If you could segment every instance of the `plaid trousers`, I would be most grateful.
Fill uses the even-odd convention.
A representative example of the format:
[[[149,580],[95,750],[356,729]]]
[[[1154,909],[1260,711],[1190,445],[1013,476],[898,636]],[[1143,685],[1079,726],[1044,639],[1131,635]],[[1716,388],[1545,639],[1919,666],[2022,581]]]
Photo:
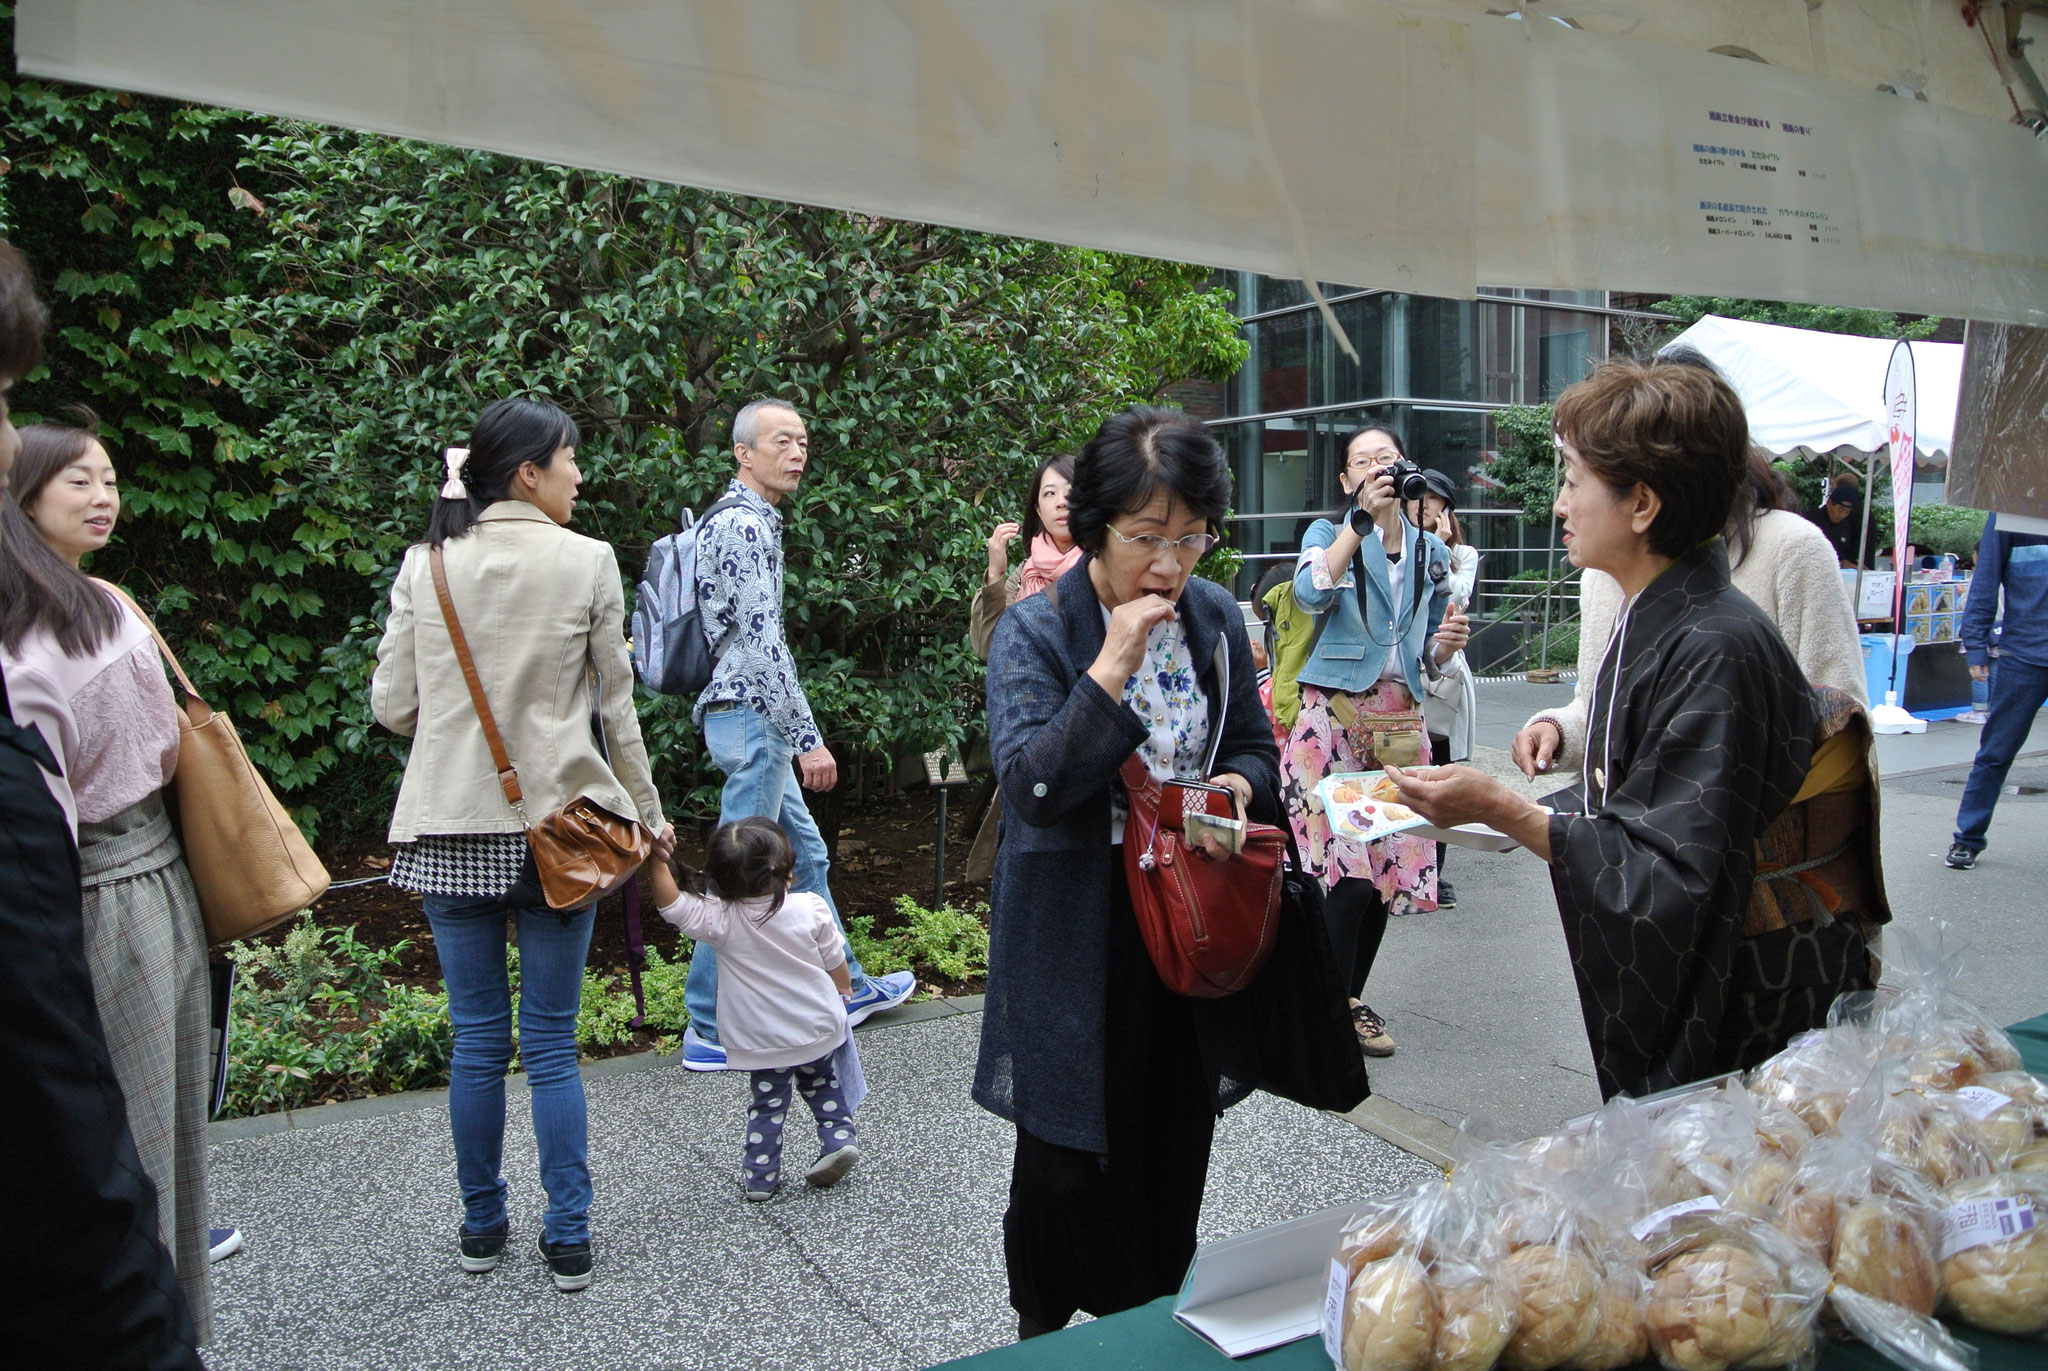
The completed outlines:
[[[161,1238],[173,1256],[200,1345],[212,1341],[205,1137],[212,1073],[206,937],[198,897],[159,792],[103,822],[79,825],[85,945],[99,1014],[142,1165],[158,1189]]]

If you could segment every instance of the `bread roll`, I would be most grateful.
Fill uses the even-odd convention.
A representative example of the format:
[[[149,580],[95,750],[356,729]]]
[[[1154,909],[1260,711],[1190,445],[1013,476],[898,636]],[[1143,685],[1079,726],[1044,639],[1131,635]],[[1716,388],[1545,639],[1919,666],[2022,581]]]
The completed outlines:
[[[1991,1147],[1986,1140],[1986,1131],[1975,1121],[1951,1112],[1949,1116],[1936,1118],[1921,1137],[1913,1166],[1937,1186],[1946,1186],[1967,1177],[1987,1175],[1996,1169]]]
[[[1833,1249],[1832,1271],[1837,1281],[1870,1296],[1924,1315],[1932,1315],[1940,1298],[1940,1275],[1926,1234],[1898,1203],[1881,1197],[1871,1197],[1850,1207],[1838,1223]]]
[[[1367,1264],[1352,1282],[1345,1303],[1343,1348],[1346,1371],[1425,1371],[1434,1345],[1438,1321],[1435,1296],[1425,1269],[1411,1256],[1399,1254]]]
[[[1516,1328],[1517,1301],[1506,1283],[1472,1267],[1449,1271],[1439,1267],[1436,1277],[1440,1320],[1429,1371],[1492,1371]]]
[[[1595,1332],[1594,1316],[1600,1283],[1592,1266],[1579,1254],[1547,1244],[1524,1247],[1510,1254],[1505,1265],[1518,1299],[1519,1323],[1503,1354],[1502,1363],[1510,1371],[1547,1371],[1564,1365],[1584,1350]]]
[[[1637,1279],[1631,1274],[1609,1275],[1602,1283],[1597,1297],[1594,1333],[1587,1345],[1571,1363],[1573,1371],[1615,1371],[1635,1365],[1648,1355],[1648,1340]]]
[[[1833,1193],[1823,1190],[1802,1188],[1795,1182],[1781,1190],[1775,1204],[1786,1230],[1802,1242],[1824,1263],[1830,1261],[1838,1224],[1839,1201]]]
[[[2040,1225],[2048,1222],[2048,1174],[2030,1172],[1973,1178],[1955,1184],[1944,1193],[1945,1202],[1952,1204],[2022,1195],[2032,1200],[2037,1226],[2008,1239],[1954,1253],[1939,1264],[1948,1302],[1970,1324],[2019,1337],[2048,1332],[2048,1229]]]
[[[1796,1171],[1793,1161],[1781,1152],[1767,1148],[1752,1162],[1737,1174],[1734,1186],[1728,1198],[1730,1203],[1744,1203],[1758,1207],[1770,1206]]]
[[[1761,1359],[1789,1341],[1786,1329],[1773,1319],[1773,1296],[1780,1281],[1771,1263],[1743,1246],[1724,1241],[1711,1243],[1671,1259],[1654,1275],[1645,1317],[1650,1343],[1666,1365],[1680,1371],[1719,1371],[1765,1365]]]

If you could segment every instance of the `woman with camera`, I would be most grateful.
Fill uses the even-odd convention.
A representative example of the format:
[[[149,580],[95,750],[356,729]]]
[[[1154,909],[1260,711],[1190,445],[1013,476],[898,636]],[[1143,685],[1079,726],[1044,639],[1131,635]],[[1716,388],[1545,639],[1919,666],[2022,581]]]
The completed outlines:
[[[1362,846],[1334,836],[1316,791],[1326,774],[1414,764],[1428,756],[1420,705],[1429,679],[1464,647],[1468,633],[1462,612],[1449,611],[1451,555],[1439,537],[1418,528],[1403,515],[1404,501],[1420,501],[1427,489],[1424,476],[1408,459],[1398,435],[1385,426],[1367,425],[1347,437],[1339,483],[1348,499],[1346,507],[1313,524],[1304,537],[1293,586],[1297,604],[1319,617],[1318,638],[1299,673],[1300,709],[1280,761],[1288,817],[1307,866],[1324,881],[1326,914],[1338,966],[1345,969],[1361,1048],[1368,1056],[1390,1056],[1395,1046],[1382,1021],[1360,998],[1391,914],[1436,908],[1435,846],[1430,840],[1398,836]]]

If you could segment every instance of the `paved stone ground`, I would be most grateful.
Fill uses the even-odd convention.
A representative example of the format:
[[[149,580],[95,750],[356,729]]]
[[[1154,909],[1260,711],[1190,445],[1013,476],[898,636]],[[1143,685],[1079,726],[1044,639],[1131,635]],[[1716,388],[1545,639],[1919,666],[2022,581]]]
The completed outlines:
[[[301,1112],[295,1129],[220,1141],[211,1150],[215,1213],[246,1232],[246,1251],[215,1267],[217,1336],[207,1362],[218,1371],[381,1367],[772,1368],[807,1365],[913,1369],[985,1349],[1014,1337],[999,1243],[1012,1131],[973,1105],[967,1093],[980,1016],[964,1014],[913,1024],[866,1027],[859,1037],[872,1093],[861,1113],[864,1161],[837,1190],[817,1193],[797,1182],[766,1206],[745,1204],[734,1181],[746,1078],[741,1073],[692,1074],[671,1063],[633,1072],[594,1073],[589,1082],[597,1279],[582,1295],[556,1294],[533,1247],[542,1203],[524,1090],[509,1091],[506,1174],[513,1193],[513,1240],[498,1272],[466,1276],[453,1259],[460,1214],[446,1109],[433,1093],[392,1102],[412,1107],[380,1115],[338,1106],[344,1121],[320,1125],[325,1110]],[[1428,1165],[1342,1120],[1256,1095],[1221,1122],[1202,1225],[1204,1239],[1229,1236],[1427,1175]],[[791,1157],[806,1134],[791,1123]]]

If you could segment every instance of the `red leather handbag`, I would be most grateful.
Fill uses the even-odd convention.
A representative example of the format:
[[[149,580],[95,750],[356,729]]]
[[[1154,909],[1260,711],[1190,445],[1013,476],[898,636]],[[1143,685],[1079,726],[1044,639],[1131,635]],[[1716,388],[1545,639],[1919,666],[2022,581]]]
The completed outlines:
[[[1120,769],[1130,806],[1122,843],[1130,896],[1143,941],[1163,984],[1177,994],[1210,999],[1228,995],[1248,986],[1273,947],[1280,906],[1286,838],[1277,827],[1247,821],[1243,851],[1227,860],[1212,860],[1184,836],[1180,812],[1162,813],[1162,788],[1133,753]]]

